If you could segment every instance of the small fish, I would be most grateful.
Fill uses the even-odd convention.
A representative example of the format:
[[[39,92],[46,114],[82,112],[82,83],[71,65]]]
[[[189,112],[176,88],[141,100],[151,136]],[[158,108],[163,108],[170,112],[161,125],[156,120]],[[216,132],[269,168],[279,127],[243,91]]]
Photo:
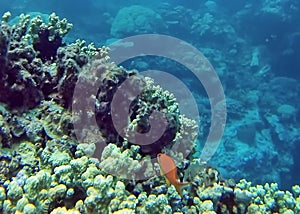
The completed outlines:
[[[177,168],[173,158],[165,154],[161,153],[160,152],[157,156],[158,162],[160,166],[161,174],[165,176],[166,177],[166,181],[168,185],[173,184],[179,195],[182,196],[182,188],[183,188],[189,184],[190,183],[184,183],[179,181],[177,173]]]

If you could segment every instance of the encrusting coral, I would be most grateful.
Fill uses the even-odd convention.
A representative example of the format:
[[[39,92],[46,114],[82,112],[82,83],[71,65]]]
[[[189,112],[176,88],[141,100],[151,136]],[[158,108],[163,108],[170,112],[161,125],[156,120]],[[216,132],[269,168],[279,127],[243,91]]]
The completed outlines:
[[[54,14],[50,15],[47,25],[39,16],[32,19],[27,15],[20,15],[19,21],[11,27],[8,21],[11,14],[7,13],[2,18],[0,36],[0,89],[1,93],[0,118],[0,142],[2,146],[0,150],[0,213],[7,213],[141,213],[269,213],[273,212],[284,213],[300,213],[300,186],[294,186],[292,192],[279,190],[277,184],[253,185],[245,180],[241,180],[236,184],[230,180],[224,180],[216,169],[203,165],[200,160],[186,155],[193,152],[193,146],[198,128],[195,121],[180,114],[176,100],[172,94],[154,83],[151,78],[142,79],[135,71],[129,71],[110,62],[108,48],[96,48],[92,45],[86,46],[83,40],[62,47],[63,38],[72,27],[65,19],[61,20]],[[79,74],[89,72],[84,81],[90,85],[89,78],[96,73],[102,83],[96,97],[96,117],[99,131],[104,149],[97,154],[97,144],[91,136],[86,137],[87,141],[78,143],[72,125],[70,108],[72,103],[72,93]],[[131,84],[143,87],[142,91],[135,99],[130,108],[130,115],[124,135],[119,135],[113,126],[110,111],[113,95],[120,85],[132,77]],[[130,134],[136,130],[147,131],[150,127],[149,117],[154,110],[163,111],[167,116],[167,128],[162,137],[149,146],[138,145],[131,141]],[[161,152],[171,154],[178,166],[178,177],[190,182],[180,196],[173,185],[168,186],[163,176],[158,176],[158,165],[151,159]],[[45,46],[51,46],[48,52],[43,52]],[[84,112],[86,121],[92,117]],[[135,174],[139,174],[144,179],[136,179]],[[86,99],[74,101],[84,103]],[[180,149],[172,151],[173,146]]]

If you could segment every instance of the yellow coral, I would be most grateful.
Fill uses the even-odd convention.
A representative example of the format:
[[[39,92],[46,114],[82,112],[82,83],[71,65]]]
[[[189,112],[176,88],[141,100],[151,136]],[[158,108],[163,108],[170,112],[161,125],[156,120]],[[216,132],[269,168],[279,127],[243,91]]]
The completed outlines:
[[[125,208],[124,209],[113,212],[113,214],[135,214],[135,211],[131,209]]]
[[[80,213],[78,210],[74,209],[68,209],[65,207],[59,207],[55,209],[50,213],[53,214],[80,214]]]

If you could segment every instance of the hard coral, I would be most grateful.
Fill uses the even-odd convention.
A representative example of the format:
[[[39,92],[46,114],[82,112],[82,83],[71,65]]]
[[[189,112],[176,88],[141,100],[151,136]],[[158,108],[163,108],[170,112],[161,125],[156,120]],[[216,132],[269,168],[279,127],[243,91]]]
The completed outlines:
[[[59,47],[64,49],[62,39],[68,33],[72,26],[65,18],[61,20],[53,12],[49,17],[47,25],[39,15],[30,20],[30,16],[22,14],[19,16],[19,20],[14,22],[16,24],[8,24],[10,13],[3,14],[0,30],[0,92],[1,90],[0,102],[6,103],[8,107],[22,111],[35,107],[38,104],[44,99],[49,99],[55,97],[58,102],[65,103],[66,107],[69,102],[70,97],[65,96],[67,89],[69,94],[72,89],[76,81],[76,76],[79,72],[80,67],[87,63],[88,59],[88,55],[87,51],[92,50],[92,47],[84,51],[84,45],[77,43],[69,48],[65,58],[58,54]],[[75,50],[74,46],[78,46],[77,51]],[[70,58],[75,60],[70,62]]]
[[[152,10],[152,9],[137,5],[134,5],[129,7],[125,7],[120,10],[116,16],[112,24],[111,31],[112,36],[119,38],[141,33],[153,33],[158,32],[167,28],[161,23],[163,23],[162,19],[159,14]]]
[[[154,84],[152,78],[143,78],[134,71],[128,71],[109,62],[107,56],[103,56],[98,59],[91,61],[88,66],[85,66],[81,74],[81,80],[82,84],[78,85],[80,93],[85,93],[89,89],[95,88],[96,100],[96,120],[101,132],[107,143],[114,142],[118,145],[126,149],[127,145],[138,144],[141,148],[141,153],[145,155],[149,154],[154,158],[166,145],[174,145],[173,141],[179,131],[183,133],[185,130],[180,130],[183,119],[179,118],[179,114],[178,105],[173,95],[164,90],[159,86]],[[122,111],[129,107],[129,122],[123,130],[117,130],[118,124],[113,124],[120,120],[121,124],[123,118],[113,120],[111,113],[112,109],[112,104],[115,93],[121,86],[124,82],[129,84],[131,89],[122,94],[123,98],[126,100],[130,99],[131,105],[125,106],[127,102],[122,102],[118,104],[118,109]],[[164,130],[163,124],[159,123],[159,118],[154,116],[153,111],[163,112],[164,116],[166,120],[165,129],[161,136],[149,145],[142,145],[143,139],[136,137],[135,132],[146,133],[151,129],[150,121],[156,121],[156,125],[155,130]],[[85,95],[81,98],[75,97],[73,101],[79,106],[83,106],[91,100],[91,95]],[[90,115],[83,116],[90,111],[86,109],[84,112],[80,112],[82,120],[80,120],[80,124],[85,124],[83,120],[89,120]],[[90,79],[93,79],[93,74],[99,85],[94,86]],[[132,92],[141,90],[138,96],[133,97]],[[99,87],[98,93],[96,95],[96,89]],[[129,143],[124,143],[126,141]]]
[[[44,61],[52,60],[56,58],[58,48],[62,46],[62,39],[69,31],[72,27],[72,24],[68,23],[66,19],[60,20],[58,16],[54,12],[49,16],[49,20],[48,24],[44,24],[40,16],[35,17],[31,20],[31,24],[29,28],[29,35],[31,35],[33,46],[36,51],[38,51],[38,57]]]

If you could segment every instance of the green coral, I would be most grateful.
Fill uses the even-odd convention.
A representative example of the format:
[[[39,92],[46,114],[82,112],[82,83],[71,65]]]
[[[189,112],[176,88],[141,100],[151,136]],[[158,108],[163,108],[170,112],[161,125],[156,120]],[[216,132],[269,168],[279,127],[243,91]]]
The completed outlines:
[[[83,212],[92,213],[150,213],[196,213],[215,213],[219,198],[225,193],[230,193],[235,195],[235,199],[236,207],[233,208],[235,212],[262,213],[267,213],[271,210],[286,213],[298,212],[300,207],[299,186],[293,186],[293,194],[287,191],[282,191],[278,189],[278,185],[274,183],[270,184],[252,186],[250,181],[242,180],[236,184],[234,190],[222,183],[218,176],[217,172],[211,168],[202,167],[202,171],[198,172],[194,178],[197,185],[196,192],[190,205],[184,204],[173,186],[170,186],[165,193],[148,193],[141,188],[141,192],[136,196],[129,192],[126,188],[128,182],[121,181],[117,177],[109,175],[99,169],[92,158],[87,157],[81,153],[76,153],[80,155],[76,158],[69,156],[70,161],[66,162],[59,161],[54,170],[41,170],[35,175],[31,175],[26,181],[25,185],[21,186],[14,181],[7,183],[8,187],[8,193],[4,188],[0,188],[0,198],[2,208],[7,212],[39,213],[48,212],[50,207],[58,200],[72,201],[73,205],[71,207],[66,203],[62,206],[52,207],[52,213],[79,213]],[[86,197],[79,199],[75,199],[78,187],[82,188],[86,193]],[[133,148],[125,153],[127,155],[135,155],[138,150]],[[161,185],[161,178],[152,182],[153,187]],[[187,195],[185,191],[185,197],[192,197],[195,186]],[[111,143],[111,150],[116,149],[116,145]],[[222,205],[222,210],[228,210],[228,207]],[[181,208],[176,208],[179,201]],[[51,162],[47,163],[51,166]]]
[[[52,166],[54,168],[58,166],[66,164],[70,162],[71,160],[71,158],[68,152],[64,151],[54,151],[54,153],[52,153],[49,159],[49,162]]]
[[[261,185],[251,186],[251,183],[243,179],[235,186],[240,189],[238,191],[247,195],[251,196],[250,204],[247,208],[248,213],[264,213],[271,212],[288,213],[295,212],[299,210],[299,200],[297,200],[298,195],[299,191],[299,186],[296,185],[292,188],[293,192],[279,190],[277,183],[270,183],[272,184],[266,183],[265,185]]]
[[[8,10],[8,12],[5,12],[2,17],[2,22],[6,22],[6,24],[11,16],[11,14]]]
[[[16,201],[20,199],[21,197],[22,199],[23,194],[23,190],[21,186],[19,185],[18,184],[16,181],[13,181],[9,183],[7,194],[7,198],[12,201]]]
[[[122,194],[118,194],[121,196],[119,196],[120,198],[118,199],[120,204],[118,207],[118,209],[126,209],[135,210],[137,206],[137,201],[138,201],[136,197],[137,196],[131,195],[129,195],[126,199]],[[117,190],[117,185],[116,188]],[[125,190],[125,185],[124,188]]]
[[[48,194],[48,195],[52,201],[57,200],[55,199],[65,198],[66,192],[67,192],[67,188],[66,185],[62,184],[59,184],[54,187],[49,189]]]
[[[41,108],[42,110],[43,115],[40,114],[43,119],[42,122],[43,127],[47,135],[53,139],[56,139],[63,136],[63,135],[67,135],[70,132],[69,127],[71,123],[72,118],[71,117],[70,112],[67,111],[62,107],[52,102],[42,102]]]
[[[105,177],[101,175],[99,175],[95,177],[94,181],[94,185],[89,187],[87,190],[87,196],[85,200],[84,199],[84,204],[89,212],[96,213],[108,213],[109,211],[108,206],[112,198],[114,198],[116,193],[112,187],[113,182],[114,184],[113,178],[114,177],[110,176]]]
[[[200,202],[199,211],[201,213],[208,213],[210,211],[214,211],[214,206],[212,201],[210,200],[207,200],[203,201],[201,204]]]
[[[80,212],[78,210],[74,209],[68,209],[65,207],[57,207],[59,208],[55,208],[51,213],[52,214],[80,214]]]
[[[294,185],[292,188],[292,193],[294,194],[295,198],[298,198],[300,195],[300,186],[298,185]]]
[[[26,141],[22,142],[16,146],[15,147],[14,149],[20,154],[21,160],[21,164],[23,165],[27,165],[32,166],[36,165],[36,162],[38,162],[38,159],[36,155],[36,148],[34,144],[30,142]]]
[[[73,25],[72,24],[67,22],[67,19],[63,18],[65,19],[60,20],[60,19],[55,13],[51,13],[49,17],[48,23],[44,23],[41,17],[42,16],[37,16],[32,19],[30,23],[29,31],[29,35],[30,35],[33,42],[34,44],[38,39],[39,41],[39,32],[44,29],[48,29],[49,31],[49,41],[53,41],[56,35],[57,36],[64,37],[71,29]]]
[[[22,211],[27,204],[29,204],[29,200],[25,197],[23,197],[19,200],[18,201],[16,205],[16,209],[19,211]]]
[[[154,175],[154,173],[150,158],[146,157],[142,158],[137,152],[138,146],[134,145],[127,149],[123,151],[120,147],[118,147],[114,144],[111,143],[106,146],[103,151],[100,164],[100,168],[107,173],[120,176],[122,178],[134,179],[136,174],[140,172],[143,173],[144,178],[149,176]],[[147,170],[144,170],[145,168],[146,166]]]
[[[86,54],[90,57],[96,56],[98,54],[98,50],[94,45],[94,43],[91,43],[86,46],[86,41],[84,40],[80,40],[78,39],[74,42],[76,43],[71,44],[71,46],[74,46],[80,49],[80,52]]]
[[[37,191],[39,194],[41,190],[44,189],[48,189],[50,186],[52,180],[51,175],[49,172],[42,170],[37,173],[37,174],[32,176],[27,179],[25,184],[24,187],[24,191],[29,199],[33,201],[37,199],[38,195],[37,196]]]
[[[145,194],[140,194],[138,198],[139,202],[139,206],[137,207],[137,211],[142,214],[145,214],[153,212],[154,213],[172,213],[172,209],[170,205],[169,204],[167,197],[164,195],[157,195],[157,196],[152,194],[147,197]]]
[[[26,204],[23,209],[23,213],[26,214],[33,214],[37,213],[37,209],[35,205],[33,204]]]
[[[6,198],[6,192],[5,188],[1,186],[0,189],[0,205],[2,209],[3,202]]]
[[[82,156],[82,157],[75,159],[70,162],[70,164],[74,172],[78,174],[81,174],[86,171],[87,168],[89,163],[89,160],[87,156]]]

